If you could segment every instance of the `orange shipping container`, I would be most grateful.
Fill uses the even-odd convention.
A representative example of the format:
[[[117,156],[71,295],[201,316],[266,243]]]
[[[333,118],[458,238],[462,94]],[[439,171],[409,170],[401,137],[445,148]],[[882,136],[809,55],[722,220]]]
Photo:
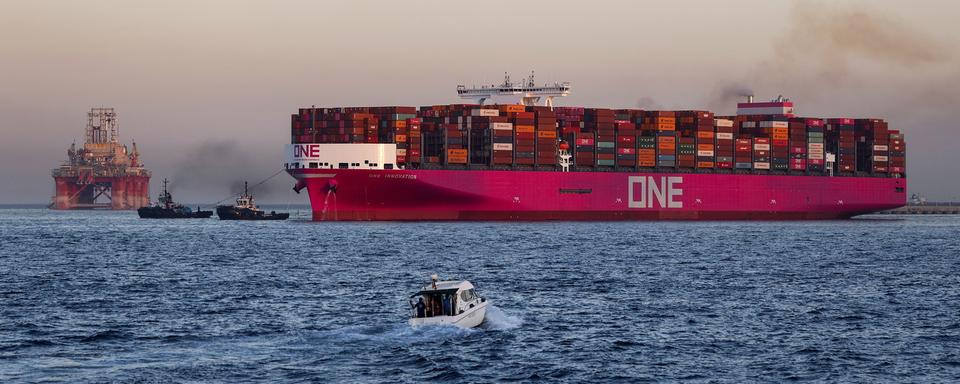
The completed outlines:
[[[676,138],[673,136],[659,136],[658,139],[659,143],[674,143],[676,142]]]
[[[501,111],[509,113],[514,112],[525,112],[525,106],[521,105],[501,105],[500,108]]]
[[[459,164],[466,164],[467,160],[466,156],[448,156],[447,161],[448,163]]]
[[[657,124],[656,125],[656,129],[660,131],[674,131],[675,129],[675,124],[659,123]]]
[[[654,121],[658,124],[667,124],[674,125],[675,127],[676,122],[676,118],[674,117],[656,117]]]
[[[448,157],[460,156],[465,157],[467,156],[467,150],[465,149],[448,149],[447,151]]]
[[[713,168],[714,166],[714,162],[697,162],[697,168]]]
[[[519,125],[515,126],[515,131],[518,133],[534,133],[535,129],[535,127],[531,125]]]
[[[714,138],[714,132],[710,131],[697,131],[697,138],[700,139],[705,140],[709,140]]]
[[[538,131],[537,133],[537,137],[540,138],[555,138],[558,136],[557,135],[556,131]]]
[[[398,134],[396,135],[395,136],[395,142],[398,143],[402,143],[407,142],[407,135]]]
[[[697,150],[700,151],[713,151],[714,149],[714,145],[712,144],[698,144],[697,146]]]

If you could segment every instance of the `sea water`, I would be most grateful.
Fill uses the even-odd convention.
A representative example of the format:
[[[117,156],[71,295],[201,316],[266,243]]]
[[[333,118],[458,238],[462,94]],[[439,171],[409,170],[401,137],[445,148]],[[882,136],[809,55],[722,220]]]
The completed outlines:
[[[844,221],[770,222],[314,223],[303,209],[286,222],[222,222],[216,219],[142,220],[133,212],[66,212],[8,206],[0,216],[0,382],[469,382],[514,381],[582,382],[701,381],[707,382],[868,381],[952,382],[960,377],[960,216],[871,216]],[[482,327],[467,330],[454,327],[409,327],[409,297],[435,273],[446,279],[469,279],[492,304]]]

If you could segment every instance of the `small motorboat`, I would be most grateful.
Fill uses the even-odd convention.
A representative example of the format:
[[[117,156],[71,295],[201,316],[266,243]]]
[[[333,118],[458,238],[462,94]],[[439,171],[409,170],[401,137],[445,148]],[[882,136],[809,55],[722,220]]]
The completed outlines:
[[[413,326],[430,325],[454,325],[466,328],[478,327],[484,321],[488,301],[476,293],[474,285],[465,280],[459,281],[439,281],[438,275],[431,275],[432,282],[424,287],[417,293],[410,297],[410,303],[412,310],[412,316],[409,323]]]

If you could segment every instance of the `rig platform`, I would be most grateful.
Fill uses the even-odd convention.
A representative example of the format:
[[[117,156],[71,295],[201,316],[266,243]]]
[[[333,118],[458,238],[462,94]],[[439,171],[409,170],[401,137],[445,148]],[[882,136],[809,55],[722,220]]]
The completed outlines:
[[[106,209],[121,210],[134,209],[149,205],[149,183],[151,172],[143,168],[135,141],[131,150],[119,142],[119,131],[116,113],[113,108],[92,108],[88,114],[88,119],[83,147],[78,149],[75,142],[69,147],[67,159],[61,166],[52,170],[52,175],[55,181],[55,193],[49,208],[62,210],[85,209]]]

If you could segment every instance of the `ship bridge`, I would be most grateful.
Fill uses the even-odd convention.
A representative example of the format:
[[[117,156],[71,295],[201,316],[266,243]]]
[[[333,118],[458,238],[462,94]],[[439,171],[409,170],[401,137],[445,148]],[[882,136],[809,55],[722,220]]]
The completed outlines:
[[[571,93],[570,82],[558,82],[537,86],[534,81],[534,75],[532,71],[530,76],[519,83],[512,83],[509,74],[505,73],[504,82],[500,85],[466,87],[465,85],[457,85],[457,93],[461,98],[473,100],[482,106],[487,100],[497,97],[520,98],[520,104],[528,106],[535,106],[543,98],[545,106],[553,107],[553,98],[567,96]]]

